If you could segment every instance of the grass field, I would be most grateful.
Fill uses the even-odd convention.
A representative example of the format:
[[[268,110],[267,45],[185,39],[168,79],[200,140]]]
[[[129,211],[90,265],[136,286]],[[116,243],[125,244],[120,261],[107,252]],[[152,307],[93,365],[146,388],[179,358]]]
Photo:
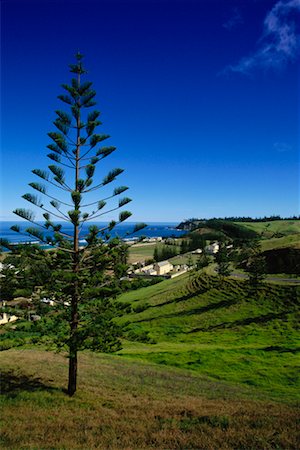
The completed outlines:
[[[182,370],[129,360],[124,358],[87,353],[79,354],[79,388],[74,398],[70,398],[63,392],[67,382],[67,360],[62,354],[26,349],[1,352],[0,356],[2,369],[1,382],[2,387],[0,441],[2,449],[134,449],[202,449],[206,450],[221,449],[297,449],[299,413],[294,406],[270,401],[259,395],[253,387],[244,388],[217,381]]]
[[[123,349],[113,356],[86,352],[80,353],[78,388],[75,397],[69,399],[64,390],[67,386],[68,360],[64,355],[45,351],[42,347],[24,347],[0,352],[1,388],[0,447],[6,449],[151,449],[186,449],[221,450],[298,449],[299,437],[300,364],[299,315],[300,286],[265,283],[256,291],[251,291],[245,281],[229,278],[222,281],[214,275],[212,264],[206,274],[189,272],[177,278],[163,281],[155,285],[122,294],[117,300],[132,304],[132,312],[117,319],[125,328]],[[300,231],[299,221],[289,223],[289,233],[275,228],[283,225],[281,221],[265,229],[266,223],[251,223],[257,230],[264,231],[263,250],[288,246],[298,247]],[[155,245],[130,248],[131,258],[152,258]],[[271,237],[275,232],[282,233],[283,237]]]
[[[144,261],[148,259],[152,259],[153,257],[155,247],[161,244],[154,243],[150,243],[145,245],[137,244],[130,245],[129,252],[128,262],[132,264],[132,263]]]
[[[217,277],[191,277],[190,273],[173,280],[167,280],[139,291],[130,292],[121,296],[120,300],[130,302],[139,313],[132,313],[122,318],[123,323],[128,322],[128,329],[137,336],[136,341],[146,333],[157,344],[149,344],[141,342],[126,342],[120,354],[129,357],[154,362],[161,365],[190,369],[195,373],[204,375],[236,385],[253,386],[271,398],[289,402],[299,399],[299,336],[298,332],[300,287],[265,284],[257,294],[249,293],[245,281],[227,280],[221,285]]]
[[[289,247],[300,249],[300,220],[278,220],[280,221],[262,222],[249,222],[237,223],[237,224],[250,229],[258,233],[263,238],[260,240],[262,252],[263,251]],[[145,245],[137,244],[131,246],[129,250],[129,263],[132,263],[153,258],[154,249],[156,245],[160,246],[163,245],[154,243]],[[180,255],[170,261],[174,264],[186,264],[188,259],[188,254],[184,255]],[[197,257],[193,255],[193,259],[196,261]],[[205,229],[206,232],[210,230]]]
[[[300,220],[277,220],[279,221],[263,222],[244,222],[239,224],[246,227],[262,235],[264,238],[271,239],[277,234],[285,236],[298,235],[298,244],[300,239]],[[296,236],[295,237],[295,243],[297,240]],[[294,244],[293,240],[291,243]]]
[[[64,390],[67,386],[68,362],[64,355],[45,351],[41,348],[12,349],[0,352],[1,378],[1,407],[0,446],[5,449],[166,449],[245,449],[296,449],[299,438],[299,343],[297,332],[299,304],[299,287],[268,285],[263,286],[258,293],[250,293],[244,282],[230,279],[220,282],[217,277],[189,273],[177,278],[124,294],[117,299],[131,303],[134,311],[118,320],[127,324],[127,333],[133,332],[134,340],[124,340],[124,348],[116,355],[106,355],[87,352],[80,352],[78,387],[75,397],[69,399]],[[155,343],[139,342],[148,334]],[[138,305],[140,313],[134,312]]]
[[[286,247],[296,248],[300,249],[300,233],[298,234],[293,234],[278,238],[263,239],[259,242],[261,242],[261,247],[262,251],[271,250],[281,248],[288,248]]]

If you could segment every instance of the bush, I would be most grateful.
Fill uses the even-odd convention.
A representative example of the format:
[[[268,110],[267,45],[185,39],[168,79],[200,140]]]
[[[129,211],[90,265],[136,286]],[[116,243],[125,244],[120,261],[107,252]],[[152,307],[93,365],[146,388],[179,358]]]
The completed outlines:
[[[262,255],[264,256],[266,264],[266,269],[267,273],[278,273],[295,274],[300,275],[300,250],[291,248],[282,248],[280,249],[276,249],[263,252]]]
[[[149,308],[150,305],[147,303],[143,303],[145,304],[136,305],[138,306],[134,307],[133,308],[134,313],[139,313],[144,311],[148,308]]]
[[[258,237],[258,234],[254,231],[247,228],[241,225],[223,220],[218,220],[212,219],[208,220],[206,224],[208,227],[221,232],[227,235],[228,237],[238,239],[253,239]]]
[[[25,297],[27,298],[31,296],[32,294],[32,289],[28,288],[19,288],[14,291],[13,296],[14,298],[21,297]]]

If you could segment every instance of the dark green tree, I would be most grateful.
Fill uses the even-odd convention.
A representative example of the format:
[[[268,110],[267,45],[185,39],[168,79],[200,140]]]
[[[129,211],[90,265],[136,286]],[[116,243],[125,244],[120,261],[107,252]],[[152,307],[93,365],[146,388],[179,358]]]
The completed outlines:
[[[52,141],[47,147],[51,151],[47,155],[51,162],[48,167],[49,171],[38,169],[31,170],[41,181],[28,183],[35,193],[26,193],[23,198],[42,210],[45,221],[42,225],[37,222],[32,211],[21,208],[14,211],[20,218],[28,220],[32,225],[25,230],[26,234],[43,243],[48,243],[57,248],[50,261],[51,273],[46,289],[48,293],[52,293],[60,307],[57,313],[43,319],[37,326],[47,328],[50,334],[54,330],[58,346],[67,345],[69,356],[69,372],[68,393],[71,397],[76,392],[77,378],[77,353],[81,348],[109,351],[118,347],[114,332],[109,332],[116,327],[112,321],[115,311],[109,299],[118,292],[116,283],[112,282],[111,273],[115,270],[120,275],[123,269],[119,264],[124,264],[116,256],[117,250],[121,243],[119,239],[111,239],[110,233],[115,226],[130,217],[131,213],[126,210],[120,212],[117,219],[100,228],[95,225],[90,226],[88,236],[81,236],[83,225],[89,222],[103,219],[104,215],[122,208],[132,200],[127,197],[118,197],[129,188],[123,186],[115,187],[112,192],[107,192],[107,186],[112,183],[124,170],[116,167],[100,179],[96,175],[96,169],[100,162],[116,150],[115,146],[100,146],[110,135],[96,133],[97,127],[101,125],[100,112],[94,109],[96,93],[90,81],[84,81],[86,71],[83,65],[83,56],[78,52],[75,63],[69,66],[73,77],[70,84],[63,84],[64,94],[57,97],[66,105],[67,111],[58,109],[53,123],[57,130],[47,134]],[[107,201],[119,198],[113,206],[106,210]],[[103,193],[99,198],[92,195],[100,188]],[[87,244],[84,248],[80,246],[80,240],[85,237]],[[71,225],[71,232],[65,229],[60,222]],[[143,228],[145,224],[138,224],[133,232]],[[11,228],[17,232],[23,232],[17,225]],[[48,191],[49,187],[53,188],[53,192]]]
[[[218,253],[216,253],[215,258],[215,259],[217,263],[217,271],[222,281],[223,281],[225,277],[229,276],[231,272],[230,267],[230,260],[229,251],[227,248],[225,243],[221,242],[220,241],[220,245]]]
[[[198,256],[196,264],[196,270],[200,270],[209,265],[210,261],[210,260],[209,256],[204,253],[203,253]]]
[[[184,254],[187,253],[189,248],[188,241],[187,239],[183,238],[181,242],[180,250],[180,254]]]
[[[158,247],[156,246],[155,245],[153,257],[154,261],[158,262],[160,257]]]
[[[249,285],[254,288],[257,289],[261,284],[265,278],[266,276],[266,264],[264,256],[263,256],[259,254],[254,254],[250,259],[246,269],[249,277]]]

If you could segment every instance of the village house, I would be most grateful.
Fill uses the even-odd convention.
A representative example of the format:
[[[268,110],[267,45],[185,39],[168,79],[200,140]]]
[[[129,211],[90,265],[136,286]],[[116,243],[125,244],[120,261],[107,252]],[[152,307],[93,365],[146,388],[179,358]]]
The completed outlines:
[[[219,249],[219,243],[217,242],[215,242],[205,247],[205,252],[208,254],[214,254],[218,253]]]
[[[18,318],[18,317],[14,315],[10,315],[6,313],[2,313],[1,315],[0,313],[0,325],[2,325],[13,322],[19,319]]]
[[[5,312],[1,312],[3,313],[0,313],[0,325],[3,325],[18,320],[18,317],[16,315],[12,315]],[[4,307],[6,306],[6,302],[3,301],[2,305],[0,306]]]
[[[199,248],[191,252],[193,254],[201,254],[202,253],[202,249]]]
[[[157,275],[163,275],[168,273],[173,270],[173,265],[167,261],[160,261],[162,262],[155,263],[153,268],[157,273]]]
[[[143,270],[143,273],[147,274],[145,275],[150,275],[152,276],[157,275],[156,269],[155,271],[153,268],[149,268],[151,269]]]

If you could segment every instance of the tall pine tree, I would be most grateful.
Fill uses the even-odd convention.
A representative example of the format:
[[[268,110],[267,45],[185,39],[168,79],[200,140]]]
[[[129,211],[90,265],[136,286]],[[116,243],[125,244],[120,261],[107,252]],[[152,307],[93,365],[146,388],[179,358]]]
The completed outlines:
[[[111,239],[110,232],[115,226],[130,217],[131,213],[126,210],[120,212],[117,219],[100,228],[94,225],[90,226],[88,235],[84,236],[88,245],[80,247],[81,234],[83,225],[89,222],[103,219],[104,215],[123,207],[132,200],[127,197],[119,197],[128,187],[124,186],[115,187],[112,192],[106,194],[106,186],[113,182],[124,170],[117,168],[113,169],[100,180],[95,178],[97,165],[117,149],[113,146],[100,146],[110,136],[94,132],[101,124],[99,118],[100,112],[92,109],[95,105],[95,92],[90,81],[83,81],[86,71],[83,65],[83,56],[78,52],[75,63],[69,66],[73,77],[70,84],[63,84],[64,94],[57,97],[67,106],[68,110],[57,110],[54,125],[57,130],[47,134],[52,141],[48,146],[51,163],[48,167],[49,171],[38,169],[31,170],[42,181],[28,183],[37,194],[27,193],[22,197],[42,210],[45,221],[42,225],[37,222],[32,211],[25,209],[17,209],[13,212],[34,225],[25,229],[25,233],[43,243],[51,243],[56,249],[52,258],[52,276],[46,292],[52,292],[61,309],[59,314],[55,316],[59,321],[51,319],[56,330],[58,345],[67,345],[69,354],[69,372],[68,393],[71,397],[76,392],[77,376],[77,355],[79,348],[105,349],[114,348],[114,334],[109,332],[112,325],[112,311],[110,307],[109,298],[114,291],[108,275],[108,269],[116,265],[116,251],[121,245],[121,251],[125,252],[119,239]],[[99,198],[91,197],[92,193],[101,188],[105,194]],[[112,208],[106,209],[107,202],[118,197],[118,201]],[[60,222],[71,225],[72,232],[67,232]],[[133,231],[134,233],[146,225],[138,224]],[[22,233],[20,227],[14,225],[13,230]],[[49,193],[47,187],[52,187],[54,192]],[[49,201],[45,206],[44,198]]]

